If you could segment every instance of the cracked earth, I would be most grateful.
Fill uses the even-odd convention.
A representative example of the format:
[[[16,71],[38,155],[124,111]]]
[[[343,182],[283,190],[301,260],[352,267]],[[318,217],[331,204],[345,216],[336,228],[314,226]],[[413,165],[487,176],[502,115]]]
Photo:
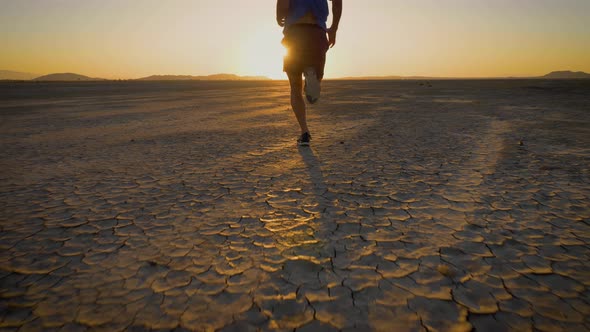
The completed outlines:
[[[283,330],[288,331],[590,331],[590,81],[435,81],[429,85],[412,81],[325,81],[322,101],[310,109],[309,119],[313,137],[312,148],[296,148],[297,126],[288,104],[288,86],[285,82],[55,83],[0,83],[0,331],[168,330],[225,331]]]

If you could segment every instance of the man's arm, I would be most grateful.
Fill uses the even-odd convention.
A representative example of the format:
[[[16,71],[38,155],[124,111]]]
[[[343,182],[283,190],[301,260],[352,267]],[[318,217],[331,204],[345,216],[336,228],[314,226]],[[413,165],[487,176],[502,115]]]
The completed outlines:
[[[328,36],[330,48],[334,46],[336,42],[336,35],[340,21],[342,13],[342,0],[332,0],[332,8],[333,18],[332,25],[328,30]]]
[[[290,0],[277,0],[276,15],[276,19],[279,26],[283,27],[285,25],[286,17],[287,19],[290,4]]]

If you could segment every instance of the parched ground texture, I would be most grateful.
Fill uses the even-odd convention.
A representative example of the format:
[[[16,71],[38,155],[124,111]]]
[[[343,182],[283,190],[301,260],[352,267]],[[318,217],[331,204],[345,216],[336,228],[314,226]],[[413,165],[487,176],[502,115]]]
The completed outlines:
[[[78,330],[317,331],[347,330],[410,331],[590,331],[590,81],[496,81],[416,81],[327,81],[320,104],[310,108],[312,148],[296,148],[297,127],[288,103],[288,86],[285,82],[51,83],[0,83],[0,330]]]

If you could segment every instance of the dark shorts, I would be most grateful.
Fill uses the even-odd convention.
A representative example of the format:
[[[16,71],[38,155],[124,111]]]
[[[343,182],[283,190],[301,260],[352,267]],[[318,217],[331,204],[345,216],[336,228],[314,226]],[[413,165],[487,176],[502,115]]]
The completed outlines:
[[[326,58],[326,53],[328,49],[328,42],[327,35],[324,29],[316,25],[310,24],[296,24],[287,28],[284,33],[283,45],[287,48],[288,52],[284,59],[283,71],[289,74],[300,74],[308,67],[314,67],[318,78],[323,78]]]

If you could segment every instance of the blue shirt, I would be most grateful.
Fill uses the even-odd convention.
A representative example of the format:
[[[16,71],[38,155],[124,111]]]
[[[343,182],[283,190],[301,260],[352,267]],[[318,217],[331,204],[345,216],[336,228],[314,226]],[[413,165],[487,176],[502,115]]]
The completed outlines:
[[[289,13],[286,19],[285,27],[288,27],[293,24],[300,20],[303,16],[309,12],[313,14],[316,19],[316,24],[325,30],[327,30],[327,26],[326,24],[329,13],[328,0],[290,0]]]

